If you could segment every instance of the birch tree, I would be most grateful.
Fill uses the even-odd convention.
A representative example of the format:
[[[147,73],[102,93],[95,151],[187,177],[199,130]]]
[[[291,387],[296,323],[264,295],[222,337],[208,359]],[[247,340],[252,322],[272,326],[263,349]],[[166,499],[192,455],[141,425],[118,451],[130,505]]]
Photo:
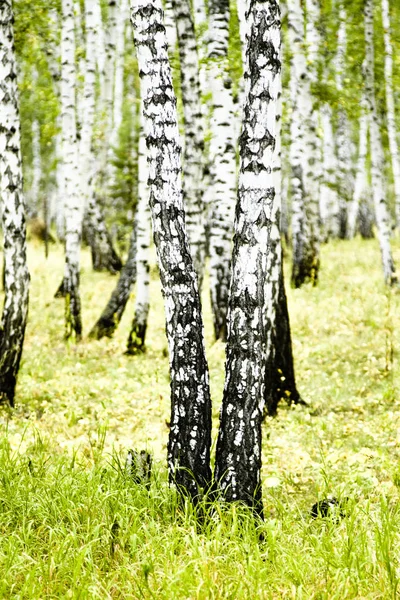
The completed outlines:
[[[346,237],[347,233],[347,215],[348,205],[352,199],[354,186],[352,169],[353,161],[353,156],[352,145],[350,136],[351,128],[347,113],[342,100],[344,88],[345,70],[345,62],[347,47],[347,40],[346,25],[347,21],[346,12],[341,4],[339,11],[339,19],[338,42],[335,60],[336,86],[339,96],[339,105],[337,115],[336,142],[337,161],[338,173],[337,178],[339,194],[339,223],[340,225],[339,234],[342,239]]]
[[[0,181],[2,222],[4,241],[4,289],[5,295],[0,327],[0,402],[7,402],[14,407],[15,390],[23,346],[28,309],[29,289],[29,274],[26,259],[25,203],[23,193],[22,168],[21,158],[19,102],[17,84],[17,72],[14,49],[13,13],[11,0],[3,0],[0,5]]]
[[[187,230],[194,264],[199,280],[199,286],[201,290],[204,266],[206,241],[205,230],[205,210],[203,198],[204,152],[204,142],[203,119],[201,101],[198,53],[193,19],[191,13],[191,6],[189,0],[173,0],[173,4],[177,33],[180,63],[181,87],[184,117],[183,188]]]
[[[310,85],[311,79],[304,50],[304,23],[303,12],[299,0],[287,0],[288,11],[289,43],[292,50],[291,77],[292,103],[291,128],[291,147],[290,154],[292,170],[292,223],[293,257],[292,282],[295,287],[299,287],[307,281],[317,283],[320,260],[319,255],[319,196],[313,171],[317,158],[316,123]]]
[[[137,272],[136,257],[137,252],[136,237],[137,232],[135,224],[131,233],[128,256],[119,276],[118,281],[102,313],[90,332],[89,337],[98,340],[104,337],[112,337],[118,326],[124,312],[136,279]]]
[[[128,339],[127,348],[127,354],[133,355],[144,351],[149,309],[150,268],[149,259],[151,229],[150,220],[148,180],[148,170],[146,144],[146,140],[143,127],[141,126],[139,142],[139,164],[138,201],[136,217],[137,229],[137,252],[136,256],[137,276],[137,283],[134,315]],[[141,118],[143,121],[143,109],[141,106]]]
[[[400,156],[397,138],[395,107],[393,87],[393,50],[391,40],[391,29],[389,8],[389,4],[388,0],[382,0],[381,6],[382,12],[382,19],[384,39],[384,72],[386,99],[387,119],[387,127],[390,153],[394,184],[395,203],[397,227],[400,227]]]
[[[391,226],[391,221],[386,200],[384,180],[384,158],[379,118],[377,110],[374,86],[374,59],[373,0],[366,0],[364,9],[366,53],[365,68],[365,92],[370,115],[371,172],[374,204],[383,268],[385,283],[392,286],[397,280],[390,242]]]
[[[64,186],[65,200],[64,204],[65,216],[65,266],[63,286],[66,305],[66,337],[73,335],[79,340],[82,332],[81,313],[81,306],[79,289],[80,269],[80,249],[82,218],[82,203],[79,191],[80,185],[78,162],[78,150],[76,128],[76,88],[74,10],[72,0],[62,0],[62,12],[63,16],[62,27],[61,56],[62,65],[61,82],[61,111],[62,141]]]
[[[132,20],[140,76],[144,113],[144,122],[149,158],[150,203],[154,236],[166,313],[166,329],[170,358],[171,402],[171,424],[168,449],[169,480],[195,500],[202,489],[210,485],[211,407],[208,370],[205,356],[201,310],[196,274],[191,257],[186,233],[181,180],[180,147],[175,96],[172,85],[171,71],[168,59],[166,36],[160,0],[131,0]]]
[[[211,200],[209,229],[210,277],[211,299],[215,338],[225,340],[227,330],[226,323],[230,274],[235,199],[236,191],[236,120],[232,92],[232,85],[228,71],[229,7],[229,0],[211,0],[209,4],[209,38],[208,45],[209,73],[212,95],[212,113],[211,124],[212,138],[210,146],[211,181]]]
[[[321,125],[323,133],[323,175],[320,188],[320,209],[321,221],[323,225],[323,232],[326,240],[332,237],[338,239],[340,231],[340,210],[338,196],[336,187],[337,177],[337,162],[335,150],[335,142],[332,124],[332,109],[326,102],[320,110]]]
[[[353,198],[350,204],[348,212],[348,221],[347,236],[349,240],[355,236],[357,227],[357,222],[360,210],[360,205],[364,197],[365,200],[366,191],[368,186],[367,175],[367,169],[366,164],[368,148],[368,139],[369,117],[364,96],[362,103],[362,113],[359,122],[359,147]]]
[[[279,162],[276,135],[276,112],[278,108],[280,89],[280,17],[279,4],[274,0],[252,2],[248,14],[248,39],[246,69],[246,99],[240,143],[240,166],[230,293],[226,358],[226,375],[216,455],[215,477],[225,498],[229,501],[241,501],[253,508],[261,517],[263,513],[260,473],[261,465],[261,425],[264,401],[268,319],[267,310],[268,283],[264,284],[267,277],[267,255],[270,244],[271,225],[279,212],[275,170]]]

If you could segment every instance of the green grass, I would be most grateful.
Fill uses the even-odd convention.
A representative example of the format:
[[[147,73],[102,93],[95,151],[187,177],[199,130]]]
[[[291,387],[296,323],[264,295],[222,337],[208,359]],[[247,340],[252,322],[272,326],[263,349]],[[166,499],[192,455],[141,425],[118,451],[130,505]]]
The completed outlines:
[[[169,387],[163,309],[155,268],[152,272],[152,298],[147,355],[131,358],[123,354],[133,311],[132,298],[114,339],[97,342],[85,339],[78,345],[63,342],[63,301],[52,299],[63,273],[62,250],[54,247],[46,263],[42,249],[31,243],[29,252],[32,280],[30,316],[14,411],[0,410],[0,598],[202,598],[291,598],[296,599],[395,598],[399,595],[400,473],[400,439],[399,368],[400,294],[384,289],[377,241],[334,242],[323,248],[321,280],[318,287],[288,291],[299,390],[310,405],[307,409],[281,406],[278,417],[265,422],[262,476],[266,521],[258,526],[242,508],[216,505],[213,517],[201,525],[189,506],[181,507],[168,485],[165,463],[169,413]],[[88,334],[115,283],[115,277],[91,272],[88,253],[84,252],[82,279],[83,324]],[[215,415],[214,439],[223,384],[224,346],[213,342],[208,297],[204,295],[206,338]],[[133,483],[121,467],[128,448],[148,448],[156,458],[151,490]],[[313,502],[330,495],[348,499],[346,519],[310,519]],[[395,257],[400,263],[400,242],[395,240]]]

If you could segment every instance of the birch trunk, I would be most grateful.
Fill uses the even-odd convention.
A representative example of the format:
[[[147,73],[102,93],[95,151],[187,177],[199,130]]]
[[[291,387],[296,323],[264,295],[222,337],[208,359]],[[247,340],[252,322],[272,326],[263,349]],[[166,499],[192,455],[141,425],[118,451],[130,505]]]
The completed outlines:
[[[217,445],[215,477],[227,501],[241,501],[254,509],[257,514],[263,517],[261,482],[261,425],[264,403],[268,324],[268,285],[264,283],[267,276],[267,256],[271,241],[271,225],[276,227],[274,220],[279,214],[279,197],[276,193],[276,170],[279,165],[276,134],[277,125],[276,116],[280,91],[280,17],[279,4],[274,0],[263,2],[253,2],[249,11],[249,31],[245,77],[246,81],[246,99],[240,143],[240,165],[229,307],[225,384]],[[270,262],[271,269],[276,267]]]
[[[150,273],[149,256],[151,229],[150,222],[147,155],[146,148],[146,141],[143,126],[140,131],[139,146],[139,163],[138,167],[139,173],[138,191],[137,222],[137,284],[135,308],[135,312],[127,344],[127,354],[134,355],[145,351],[145,341],[149,308],[149,295]],[[143,119],[143,110],[141,107],[141,119]]]
[[[385,80],[386,101],[387,115],[387,127],[392,168],[394,183],[395,203],[397,227],[400,227],[400,157],[397,139],[395,108],[393,88],[393,50],[391,40],[391,30],[389,8],[389,4],[388,0],[382,0],[382,20],[384,37],[385,55],[384,54],[385,62],[384,68]]]
[[[292,50],[291,77],[292,105],[291,134],[292,198],[292,223],[293,257],[292,282],[295,287],[300,287],[304,282],[311,281],[315,286],[317,282],[320,261],[319,256],[319,197],[313,172],[317,157],[317,137],[316,124],[310,87],[311,80],[304,50],[304,25],[303,12],[299,0],[288,0],[289,42]]]
[[[382,260],[385,284],[390,285],[396,284],[397,280],[390,242],[391,228],[391,220],[386,200],[384,176],[384,158],[378,113],[377,111],[374,87],[374,61],[373,18],[373,0],[366,0],[364,9],[365,25],[366,56],[365,71],[365,88],[366,98],[370,114],[371,171],[375,213]]]
[[[160,0],[132,0],[132,23],[134,28],[144,110],[144,124],[149,157],[150,204],[152,215],[154,240],[156,247],[166,313],[166,328],[170,357],[171,401],[171,426],[168,447],[168,459],[170,480],[195,501],[202,489],[210,486],[211,405],[208,370],[205,354],[200,301],[196,274],[191,257],[186,234],[181,181],[180,147],[175,96],[172,85],[171,71],[168,59],[163,13]]]
[[[183,102],[185,139],[183,157],[183,191],[187,230],[193,262],[198,276],[199,288],[201,290],[204,270],[206,241],[205,236],[205,209],[203,197],[204,154],[204,142],[203,119],[201,107],[201,102],[198,53],[193,20],[191,14],[191,8],[189,0],[173,0],[173,4],[176,24],[180,62],[182,102]]]
[[[120,322],[128,301],[137,276],[136,255],[137,251],[136,238],[136,223],[131,234],[128,256],[124,266],[121,271],[117,284],[106,306],[98,320],[93,327],[89,335],[90,338],[99,340],[103,337],[112,337],[116,330]]]
[[[113,247],[111,236],[107,228],[105,218],[99,202],[97,198],[96,192],[93,188],[93,184],[91,184],[91,189],[86,214],[86,220],[85,220],[88,242],[91,248],[93,269],[98,272],[107,271],[114,274],[120,271],[122,267],[122,263],[120,258]]]
[[[42,172],[40,138],[40,127],[39,122],[35,119],[32,124],[32,181],[30,193],[31,200],[30,213],[30,217],[37,217],[40,209],[40,189],[42,174]]]
[[[0,327],[0,403],[7,402],[14,407],[15,387],[21,359],[28,309],[29,293],[29,275],[26,258],[25,202],[24,203],[20,139],[20,123],[16,65],[14,49],[13,14],[11,0],[4,0],[0,5],[0,181],[2,224],[4,240],[4,261],[3,280],[5,296]]]
[[[109,163],[110,179],[109,184],[112,189],[116,184],[116,167],[111,163],[115,155],[115,150],[118,146],[119,142],[119,132],[122,121],[123,100],[124,94],[124,63],[125,37],[126,25],[128,17],[128,0],[120,0],[115,32],[116,38],[115,57],[114,80],[114,94],[113,107],[112,128],[110,137],[109,158]]]
[[[332,125],[332,110],[328,104],[324,104],[320,111],[323,136],[323,176],[320,189],[320,213],[324,236],[326,241],[331,238],[338,238],[340,233],[340,212],[339,201],[336,188],[337,178],[337,163],[335,151],[335,142]]]
[[[359,151],[356,169],[356,175],[353,198],[348,210],[348,228],[347,233],[348,239],[352,239],[355,236],[357,228],[357,221],[360,209],[361,202],[366,193],[366,190],[368,186],[367,181],[366,163],[368,147],[368,135],[369,121],[367,112],[363,112],[360,117],[359,136]],[[365,99],[363,99],[362,106],[363,110],[367,109],[365,103]]]
[[[215,338],[226,340],[227,329],[226,320],[227,316],[234,215],[236,188],[236,118],[233,101],[231,83],[228,72],[229,5],[229,0],[211,0],[209,7],[210,30],[208,47],[209,69],[209,79],[211,86],[213,105],[211,123],[212,138],[210,148],[210,154],[212,197],[210,209],[209,240],[210,264],[209,262],[211,299]]]
[[[65,314],[66,320],[65,335],[67,339],[74,334],[77,340],[81,337],[82,330],[81,317],[81,307],[79,289],[79,271],[82,218],[82,204],[79,189],[78,148],[76,130],[76,107],[75,103],[76,91],[74,12],[72,0],[62,0],[62,12],[63,16],[61,50],[62,69],[61,80],[61,110],[63,167],[65,200],[64,206],[65,216],[65,251],[66,259],[63,285],[65,294],[66,310]]]
[[[339,193],[339,223],[340,225],[339,236],[342,240],[347,237],[347,222],[348,218],[347,214],[348,206],[353,196],[354,185],[352,168],[353,162],[353,156],[352,145],[350,135],[351,128],[347,113],[342,100],[345,82],[345,70],[347,46],[347,40],[346,27],[347,19],[345,9],[341,6],[339,12],[339,17],[340,23],[338,33],[338,43],[335,63],[336,73],[336,87],[339,94],[340,100],[337,117],[336,144],[337,152],[337,165],[338,173],[337,182]]]

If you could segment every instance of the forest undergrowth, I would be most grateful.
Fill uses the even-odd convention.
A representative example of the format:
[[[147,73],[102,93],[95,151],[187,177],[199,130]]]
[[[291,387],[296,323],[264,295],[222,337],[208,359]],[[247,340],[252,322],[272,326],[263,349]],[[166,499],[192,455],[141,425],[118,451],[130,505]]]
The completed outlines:
[[[400,500],[400,383],[399,370],[400,292],[383,287],[378,241],[333,242],[323,248],[320,281],[317,288],[288,289],[298,387],[309,407],[290,407],[281,403],[277,418],[266,420],[264,427],[263,476],[265,522],[257,525],[241,507],[216,504],[212,517],[200,523],[190,506],[182,507],[167,483],[166,454],[169,413],[168,361],[163,307],[155,265],[152,269],[151,306],[146,354],[133,357],[124,354],[133,308],[132,298],[114,338],[94,341],[85,337],[79,345],[63,342],[64,303],[53,298],[63,273],[62,247],[52,248],[47,262],[42,249],[31,242],[29,253],[32,279],[29,320],[14,410],[0,409],[0,598],[202,598],[291,598],[295,599],[396,598],[400,592]],[[81,280],[84,332],[87,336],[115,285],[115,277],[91,271],[88,251],[84,251]],[[213,341],[207,289],[203,295],[207,349],[214,406],[214,439],[216,435],[224,375],[224,345]],[[124,470],[125,456],[129,448],[150,450],[155,459],[151,489],[135,484]],[[345,516],[312,519],[311,508],[315,501],[334,496],[343,502]],[[400,260],[400,240],[393,241],[395,259]]]

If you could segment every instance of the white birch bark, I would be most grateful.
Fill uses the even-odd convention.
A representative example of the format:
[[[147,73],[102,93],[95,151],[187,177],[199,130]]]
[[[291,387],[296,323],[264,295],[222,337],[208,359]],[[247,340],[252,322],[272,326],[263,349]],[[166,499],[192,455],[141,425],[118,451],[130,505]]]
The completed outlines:
[[[25,203],[23,193],[22,166],[21,157],[19,103],[17,84],[17,71],[14,48],[13,15],[11,0],[3,0],[0,4],[0,186],[2,221],[4,241],[4,289],[5,295],[0,327],[0,403],[6,402],[14,406],[15,389],[22,351],[28,310],[29,292],[29,275],[26,258]]]
[[[85,0],[86,51],[85,77],[81,107],[82,112],[81,117],[81,123],[82,121],[79,149],[79,161],[81,182],[82,202],[82,208],[85,209],[92,191],[91,187],[93,184],[93,163],[94,159],[92,151],[92,140],[95,115],[95,96],[96,74],[96,22],[95,7],[98,0]]]
[[[127,344],[127,354],[136,354],[145,351],[145,341],[149,308],[150,265],[149,261],[150,239],[151,234],[149,200],[148,176],[149,172],[147,160],[146,140],[143,127],[141,127],[139,141],[138,172],[139,170],[138,191],[138,202],[136,215],[137,231],[137,253],[136,257],[137,271],[137,280],[134,316]],[[143,109],[141,106],[141,119],[143,119]]]
[[[338,174],[337,179],[337,184],[339,192],[340,224],[340,237],[344,239],[347,235],[347,214],[348,206],[353,196],[354,185],[353,166],[353,149],[350,135],[351,127],[347,113],[342,101],[340,100],[337,116],[336,141]],[[347,21],[346,11],[341,4],[339,11],[339,20],[338,41],[335,62],[335,69],[336,87],[339,94],[339,99],[343,95],[346,63],[347,39],[346,25]]]
[[[177,30],[176,28],[174,12],[172,0],[165,0],[165,11],[164,15],[166,32],[169,52],[173,54],[176,48],[177,42]]]
[[[267,257],[271,242],[271,226],[279,213],[279,191],[276,187],[279,164],[279,145],[276,138],[280,83],[280,13],[278,3],[274,0],[251,3],[246,66],[246,99],[240,143],[240,160],[238,194],[236,212],[234,248],[232,258],[232,276],[229,305],[226,377],[217,445],[215,477],[227,501],[242,501],[263,516],[260,474],[261,464],[261,424],[264,404],[265,368],[267,354],[268,314],[271,286],[264,283],[267,276]]]
[[[315,165],[318,159],[317,127],[310,87],[311,79],[304,50],[304,23],[303,12],[299,0],[288,0],[289,41],[292,52],[291,75],[292,106],[291,129],[292,202],[293,269],[292,274],[292,282],[295,287],[300,287],[303,283],[310,281],[315,285],[317,281],[320,261],[319,256],[319,198],[317,180],[314,175]]]
[[[76,53],[79,57],[76,65],[77,69],[76,86],[76,108],[77,128],[79,133],[81,129],[83,118],[83,108],[85,100],[84,97],[84,82],[86,78],[86,62],[84,57],[85,41],[83,33],[83,24],[82,22],[83,18],[81,10],[80,0],[74,0],[75,30],[75,35]]]
[[[368,113],[366,111],[365,99],[363,99],[362,105],[363,111],[360,117],[359,126],[359,145],[358,158],[356,168],[356,175],[353,198],[348,210],[348,229],[347,233],[348,239],[352,239],[355,236],[357,228],[357,221],[359,213],[361,201],[365,196],[368,185],[367,178],[367,172],[366,163],[368,147],[368,139],[369,117]]]
[[[323,137],[322,141],[323,147],[323,173],[320,190],[320,212],[324,235],[326,241],[330,238],[338,238],[340,231],[340,211],[336,186],[337,180],[337,162],[335,150],[335,142],[332,125],[332,112],[331,108],[328,104],[324,104],[320,111],[321,126],[323,133]]]
[[[105,35],[103,22],[101,12],[101,5],[99,0],[96,0],[93,5],[93,9],[94,29],[96,33],[96,52],[95,54],[99,80],[99,86],[102,91],[104,88],[105,64]]]
[[[30,192],[31,200],[30,212],[33,217],[37,217],[40,209],[39,205],[40,197],[40,188],[42,176],[41,148],[40,143],[40,127],[39,122],[35,119],[32,124],[32,180]]]
[[[385,89],[386,95],[387,121],[387,127],[392,168],[394,185],[396,216],[397,227],[400,227],[400,157],[399,148],[397,140],[397,134],[395,108],[393,86],[393,51],[391,39],[391,29],[389,8],[389,4],[388,0],[382,0],[382,19],[384,38],[385,53],[384,58]]]
[[[173,0],[174,13],[177,30],[181,77],[181,88],[184,118],[183,185],[183,189],[187,231],[194,265],[198,275],[199,287],[201,291],[205,262],[206,245],[205,224],[205,209],[203,197],[204,153],[204,137],[199,74],[199,64],[194,25],[191,13],[191,6],[189,0]]]
[[[391,220],[387,204],[384,177],[384,158],[379,120],[374,89],[374,59],[373,0],[366,0],[364,9],[365,25],[366,58],[365,67],[365,88],[366,98],[370,114],[371,171],[374,204],[383,268],[385,284],[390,285],[396,284],[397,280],[390,242],[391,228]]]
[[[226,322],[230,276],[230,269],[236,189],[236,118],[228,69],[229,5],[228,0],[212,0],[209,4],[209,15],[210,23],[208,49],[209,67],[209,78],[212,94],[212,110],[211,127],[212,137],[210,147],[211,194],[210,219],[209,227],[210,279],[211,300],[215,334],[216,338],[225,340],[227,331]]]
[[[107,0],[108,8],[108,20],[105,29],[105,61],[104,70],[103,87],[100,93],[100,108],[103,118],[103,133],[102,148],[100,164],[100,174],[106,177],[107,184],[109,149],[110,147],[110,140],[113,124],[113,110],[114,88],[115,70],[116,48],[116,39],[117,19],[118,9],[117,0]]]
[[[118,145],[119,131],[122,121],[122,113],[124,93],[124,62],[125,40],[125,34],[127,21],[129,16],[128,11],[128,0],[120,0],[118,8],[118,13],[115,33],[116,37],[115,58],[114,85],[113,118],[110,142],[111,147],[115,147]]]
[[[75,335],[76,339],[80,339],[82,331],[79,287],[80,247],[82,220],[82,204],[80,192],[80,177],[78,165],[78,149],[76,129],[76,85],[74,11],[72,0],[62,0],[62,29],[61,52],[62,67],[61,80],[61,107],[62,147],[64,184],[65,238],[65,256],[64,289],[66,304],[66,327],[65,334],[66,338]]]
[[[141,82],[141,94],[144,110],[144,121],[149,159],[150,203],[154,235],[166,312],[166,328],[170,357],[171,399],[171,425],[168,449],[169,479],[196,502],[202,488],[210,486],[211,406],[208,371],[205,355],[202,318],[196,273],[191,258],[186,234],[181,181],[180,146],[175,95],[173,90],[171,71],[168,58],[166,36],[160,0],[131,0],[133,28]]]

